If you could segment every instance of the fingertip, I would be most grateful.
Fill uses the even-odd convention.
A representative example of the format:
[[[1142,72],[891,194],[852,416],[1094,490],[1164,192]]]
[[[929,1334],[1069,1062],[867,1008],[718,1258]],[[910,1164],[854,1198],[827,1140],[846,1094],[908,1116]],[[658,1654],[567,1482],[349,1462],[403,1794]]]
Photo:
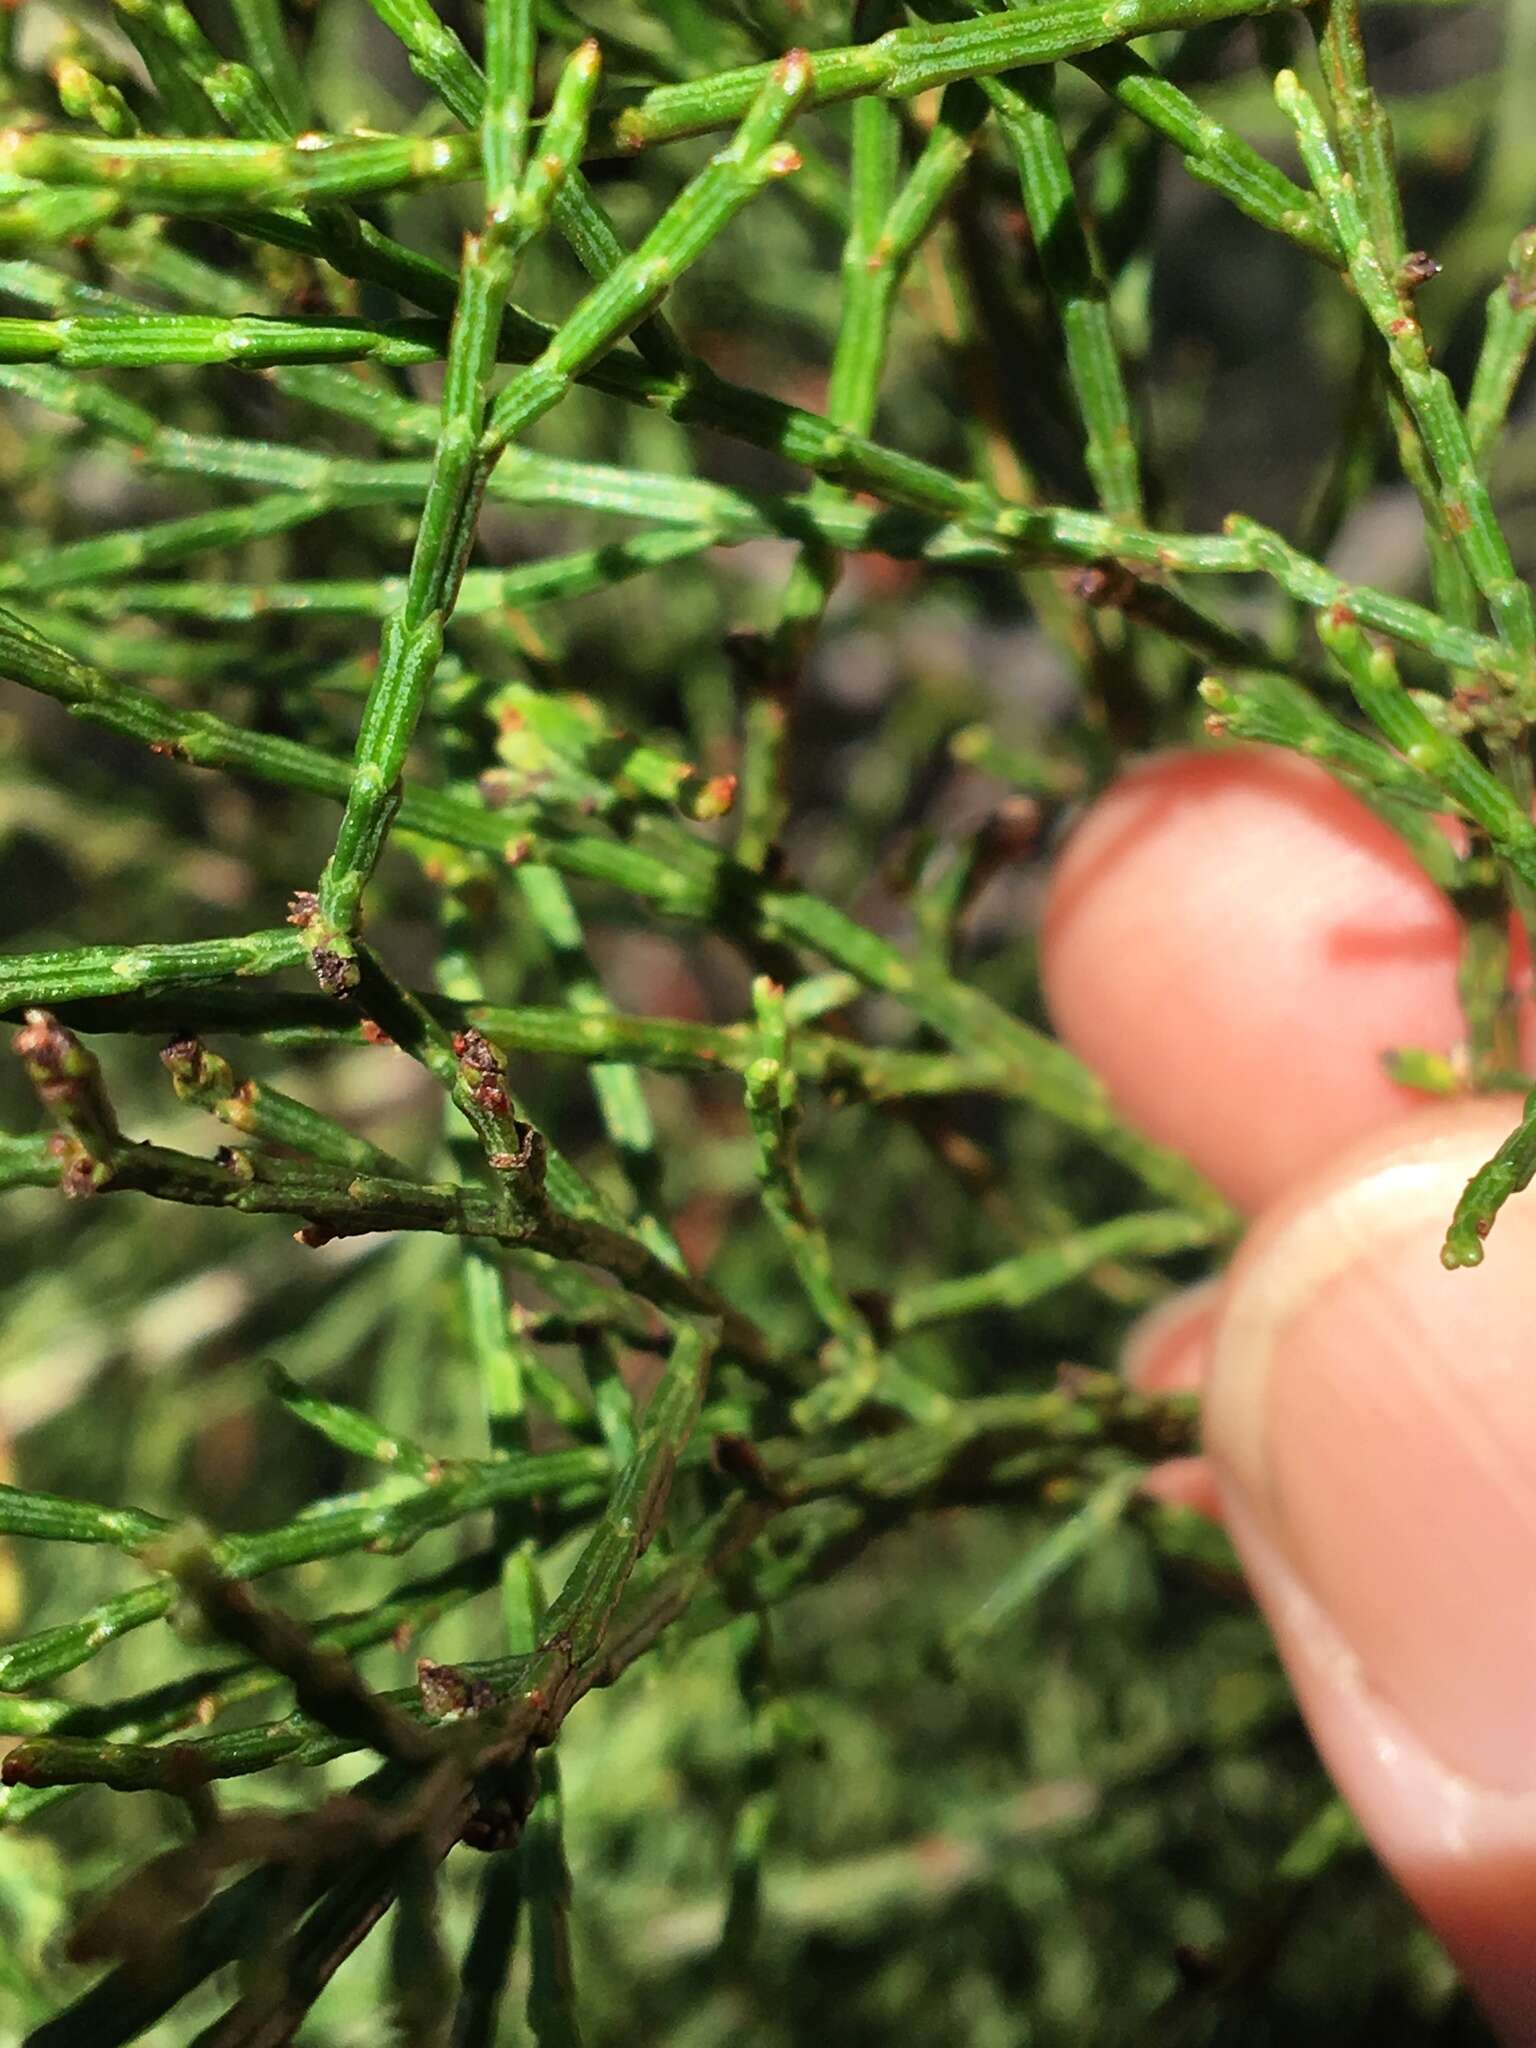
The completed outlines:
[[[1361,1132],[1394,1118],[1419,1100],[1387,1077],[1381,1055],[1404,1044],[1450,1051],[1463,1032],[1456,992],[1457,922],[1449,905],[1386,825],[1318,768],[1273,748],[1168,753],[1137,765],[1097,801],[1066,845],[1051,882],[1042,929],[1042,974],[1048,1006],[1061,1038],[1105,1079],[1122,1113],[1153,1137],[1182,1151],[1242,1207],[1258,1208]]]
[[[1510,2041],[1536,2041],[1536,1605],[1530,1564],[1536,1541],[1536,1376],[1530,1372],[1530,1269],[1536,1254],[1536,1198],[1518,1195],[1503,1209],[1480,1268],[1448,1273],[1437,1256],[1446,1221],[1467,1179],[1505,1136],[1520,1107],[1511,1098],[1447,1106],[1372,1135],[1263,1219],[1237,1257],[1220,1301],[1205,1404],[1206,1438],[1227,1523],[1330,1771],[1383,1858],[1440,1934]]]
[[[1164,1460],[1148,1469],[1140,1483],[1142,1493],[1162,1505],[1188,1509],[1218,1524],[1223,1519],[1218,1480],[1210,1460],[1199,1455]]]
[[[1265,1613],[1319,1754],[1383,1863],[1445,1947],[1507,2048],[1536,2048],[1536,1795],[1491,1790],[1444,1764],[1376,1686],[1357,1652],[1279,1554],[1240,1498],[1221,1490],[1222,1518],[1242,1561],[1245,1577]]]

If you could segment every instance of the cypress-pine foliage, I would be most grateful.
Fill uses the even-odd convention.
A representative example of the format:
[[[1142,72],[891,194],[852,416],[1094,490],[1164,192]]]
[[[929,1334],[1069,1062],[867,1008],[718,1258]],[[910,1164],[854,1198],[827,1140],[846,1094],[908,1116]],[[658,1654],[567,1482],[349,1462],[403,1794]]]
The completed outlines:
[[[1136,1491],[1145,1464],[1193,1443],[1192,1403],[1133,1395],[1108,1368],[1129,1315],[1230,1247],[1235,1217],[1189,1165],[1118,1122],[1094,1079],[1040,1026],[1027,939],[1029,879],[1061,816],[1137,752],[1199,732],[1290,747],[1323,764],[1397,826],[1463,914],[1470,1082],[1512,1069],[1507,912],[1536,904],[1529,752],[1536,660],[1516,392],[1536,334],[1528,4],[1481,9],[1448,77],[1434,12],[1259,0],[871,4],[368,0],[22,4],[0,15],[9,128],[0,144],[0,357],[10,544],[0,568],[7,943],[0,1006],[16,1027],[0,1167],[11,1314],[0,1356],[3,1566],[0,2030],[36,2044],[637,2042],[1322,2040],[1471,2038],[1453,1986],[1329,1797],[1220,1537]],[[1345,522],[1396,489],[1423,515],[1419,570],[1349,580],[1328,564]],[[1467,1263],[1536,1162],[1534,1109],[1447,1219],[1446,1263]],[[1398,1071],[1431,1090],[1467,1080],[1409,1047]]]

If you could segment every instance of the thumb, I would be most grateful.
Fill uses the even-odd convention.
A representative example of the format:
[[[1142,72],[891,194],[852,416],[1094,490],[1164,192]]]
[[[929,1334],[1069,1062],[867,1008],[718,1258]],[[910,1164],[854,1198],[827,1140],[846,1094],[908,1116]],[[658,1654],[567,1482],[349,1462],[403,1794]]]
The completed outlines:
[[[1243,1248],[1220,1300],[1206,1408],[1208,1440],[1229,1528],[1272,1627],[1321,1754],[1383,1859],[1447,1945],[1508,2042],[1536,2044],[1536,1194],[1515,1198],[1501,1215],[1480,1268],[1447,1273],[1438,1250],[1458,1193],[1518,1119],[1517,1102],[1455,1104],[1374,1134],[1265,1217]]]

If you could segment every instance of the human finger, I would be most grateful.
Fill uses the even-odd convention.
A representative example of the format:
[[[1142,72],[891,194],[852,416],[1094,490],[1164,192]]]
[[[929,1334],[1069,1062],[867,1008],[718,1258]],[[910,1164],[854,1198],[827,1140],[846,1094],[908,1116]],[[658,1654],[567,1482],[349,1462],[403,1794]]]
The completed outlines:
[[[1213,1279],[1175,1293],[1140,1318],[1127,1339],[1120,1356],[1120,1370],[1138,1391],[1159,1394],[1199,1392],[1203,1386],[1213,1337],[1221,1282]],[[1205,1456],[1190,1456],[1164,1460],[1150,1468],[1141,1483],[1144,1492],[1168,1504],[1192,1508],[1216,1520],[1220,1511],[1213,1470]]]
[[[1049,889],[1042,934],[1042,972],[1048,1007],[1061,1038],[1105,1080],[1122,1114],[1153,1137],[1183,1152],[1242,1208],[1255,1210],[1352,1139],[1423,1101],[1387,1077],[1380,1055],[1405,1044],[1449,1052],[1463,1037],[1456,982],[1458,927],[1451,906],[1390,830],[1320,769],[1277,750],[1252,747],[1161,755],[1134,768],[1097,801],[1066,845]]]
[[[1321,1754],[1380,1854],[1446,1944],[1509,2042],[1536,2043],[1536,1413],[1531,1276],[1536,1255],[1536,1197],[1515,1197],[1503,1210],[1478,1269],[1447,1272],[1437,1251],[1458,1192],[1507,1132],[1519,1106],[1509,1099],[1437,1107],[1371,1136],[1261,1220],[1238,1256],[1221,1297],[1206,1393],[1206,1436],[1228,1529],[1271,1625]]]

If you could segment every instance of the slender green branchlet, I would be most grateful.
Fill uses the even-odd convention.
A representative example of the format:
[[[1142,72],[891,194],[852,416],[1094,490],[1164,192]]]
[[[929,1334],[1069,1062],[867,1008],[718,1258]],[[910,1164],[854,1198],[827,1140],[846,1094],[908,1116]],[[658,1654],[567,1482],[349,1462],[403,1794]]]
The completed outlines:
[[[1445,373],[1431,364],[1421,325],[1405,303],[1397,280],[1388,275],[1362,210],[1356,185],[1341,172],[1316,105],[1291,72],[1282,72],[1276,82],[1277,99],[1296,125],[1300,148],[1312,181],[1330,215],[1360,301],[1386,344],[1389,363],[1434,467],[1444,502],[1445,521],[1502,635],[1522,660],[1524,694],[1533,694],[1528,665],[1536,658],[1536,610],[1529,587],[1516,573],[1460,409]]]
[[[1505,1202],[1526,1190],[1536,1172],[1536,1091],[1526,1098],[1521,1122],[1491,1159],[1472,1177],[1456,1206],[1441,1252],[1443,1265],[1451,1269],[1478,1266],[1484,1258],[1484,1244]]]
[[[1053,5],[953,25],[895,28],[870,43],[815,53],[814,104],[822,105],[871,93],[905,98],[961,78],[991,76],[1029,65],[1047,63],[1166,28],[1188,28],[1229,15],[1232,0],[1122,0],[1110,8],[1080,6],[1076,0],[1055,0]],[[598,140],[621,153],[724,125],[738,117],[760,84],[767,66],[753,66],[698,82],[657,87],[614,112]],[[1267,3],[1244,13],[1271,11]]]
[[[488,477],[504,447],[560,399],[576,375],[650,309],[758,190],[796,166],[793,153],[775,140],[809,89],[810,71],[804,59],[786,59],[769,79],[731,144],[690,184],[635,254],[595,288],[539,357],[491,402],[488,386],[501,316],[520,249],[545,226],[564,164],[577,155],[598,76],[596,46],[585,45],[570,62],[538,153],[516,187],[490,193],[486,231],[467,247],[460,307],[450,342],[442,428],[403,603],[386,628],[377,678],[366,705],[346,810],[333,855],[320,881],[313,942],[324,976],[340,987],[352,984],[352,939],[365,889],[399,799],[406,754],[442,649],[443,629],[468,561]],[[487,95],[487,124],[506,117]]]
[[[1536,343],[1536,226],[1524,229],[1511,246],[1508,271],[1491,292],[1487,303],[1484,338],[1466,408],[1467,435],[1475,458],[1485,470],[1506,419],[1513,396]]]
[[[532,14],[523,6],[494,36],[495,71],[484,117],[487,181],[486,224],[466,241],[458,308],[449,341],[440,433],[402,601],[385,626],[376,678],[365,706],[348,797],[334,853],[321,879],[311,938],[323,986],[352,986],[352,938],[364,892],[398,803],[406,755],[442,651],[444,624],[453,609],[471,551],[492,456],[483,449],[490,412],[490,382],[502,316],[522,251],[543,229],[566,165],[578,156],[599,75],[597,47],[586,43],[567,64],[538,156],[527,161],[527,133],[532,82]]]

